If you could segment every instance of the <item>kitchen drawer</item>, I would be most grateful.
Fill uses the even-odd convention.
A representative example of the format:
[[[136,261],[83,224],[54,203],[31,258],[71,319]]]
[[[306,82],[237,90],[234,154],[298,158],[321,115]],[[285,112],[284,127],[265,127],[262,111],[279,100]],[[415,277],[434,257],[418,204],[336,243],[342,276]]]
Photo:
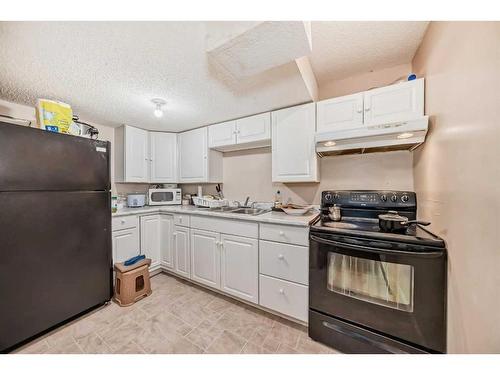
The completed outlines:
[[[174,224],[176,225],[188,227],[190,226],[190,216],[185,214],[174,214]]]
[[[112,231],[137,227],[138,225],[138,217],[135,215],[128,215],[130,216],[113,217],[112,220]]]
[[[258,238],[258,223],[245,221],[236,219],[227,219],[193,215],[192,215],[190,220],[191,228],[193,228],[228,234],[253,238]]]
[[[308,247],[260,240],[259,247],[260,273],[263,274],[276,277],[301,284],[308,285],[308,273],[309,265],[308,261],[309,255]]]
[[[260,239],[280,242],[299,245],[308,246],[309,244],[308,236],[309,232],[309,227],[301,227],[281,225],[271,224],[260,224]]]
[[[260,290],[259,303],[262,306],[302,321],[307,322],[308,318],[308,287],[306,286],[286,281],[263,275],[259,276],[260,283],[259,292]]]

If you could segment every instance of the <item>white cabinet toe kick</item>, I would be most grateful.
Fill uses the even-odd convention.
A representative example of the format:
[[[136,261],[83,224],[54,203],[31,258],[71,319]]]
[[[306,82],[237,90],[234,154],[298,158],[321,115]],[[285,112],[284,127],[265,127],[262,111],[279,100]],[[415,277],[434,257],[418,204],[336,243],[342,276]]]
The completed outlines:
[[[289,225],[253,222],[235,219],[209,217],[190,214],[176,214],[157,213],[116,217],[112,220],[113,262],[121,262],[135,255],[144,254],[153,261],[150,270],[152,274],[164,271],[220,293],[302,324],[308,323],[308,263],[309,255],[308,240],[309,228]]]

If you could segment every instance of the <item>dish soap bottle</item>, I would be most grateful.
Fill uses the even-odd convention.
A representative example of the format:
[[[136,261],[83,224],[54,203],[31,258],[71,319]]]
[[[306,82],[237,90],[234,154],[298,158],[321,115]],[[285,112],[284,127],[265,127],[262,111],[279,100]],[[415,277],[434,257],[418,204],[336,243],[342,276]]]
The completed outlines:
[[[282,205],[282,197],[280,191],[281,190],[278,190],[275,195],[274,207],[280,209],[281,209]]]

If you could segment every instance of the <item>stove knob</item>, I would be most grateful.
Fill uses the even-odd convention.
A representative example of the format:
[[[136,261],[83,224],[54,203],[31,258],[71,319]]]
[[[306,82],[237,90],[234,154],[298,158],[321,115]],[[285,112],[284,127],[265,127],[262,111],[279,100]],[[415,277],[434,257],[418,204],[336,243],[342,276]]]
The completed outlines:
[[[331,201],[332,199],[332,194],[328,193],[324,196],[325,201]]]
[[[333,200],[338,200],[340,198],[339,194],[334,194],[333,198],[335,199]]]
[[[381,201],[386,202],[387,201],[387,197],[385,194],[380,196]]]
[[[396,195],[392,195],[391,198],[391,200],[392,202],[396,202],[397,200],[397,196]]]
[[[407,202],[409,201],[409,197],[408,195],[404,195],[401,197],[401,201],[403,202]]]

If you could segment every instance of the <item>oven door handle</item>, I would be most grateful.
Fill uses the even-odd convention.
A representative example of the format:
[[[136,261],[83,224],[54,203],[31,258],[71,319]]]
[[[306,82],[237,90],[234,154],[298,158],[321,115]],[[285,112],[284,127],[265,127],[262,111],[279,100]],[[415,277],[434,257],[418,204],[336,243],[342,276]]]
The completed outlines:
[[[311,240],[317,242],[342,248],[349,250],[353,250],[378,254],[395,255],[406,255],[420,257],[426,257],[430,258],[444,255],[442,251],[435,251],[417,252],[394,250],[381,249],[359,245],[344,243],[331,240],[324,239],[311,234],[310,236]]]
[[[396,354],[408,354],[408,353],[394,346],[378,341],[369,338],[358,333],[347,330],[335,324],[325,321],[321,323],[325,327],[336,332],[347,336],[353,339],[370,345],[378,348],[386,352]]]

